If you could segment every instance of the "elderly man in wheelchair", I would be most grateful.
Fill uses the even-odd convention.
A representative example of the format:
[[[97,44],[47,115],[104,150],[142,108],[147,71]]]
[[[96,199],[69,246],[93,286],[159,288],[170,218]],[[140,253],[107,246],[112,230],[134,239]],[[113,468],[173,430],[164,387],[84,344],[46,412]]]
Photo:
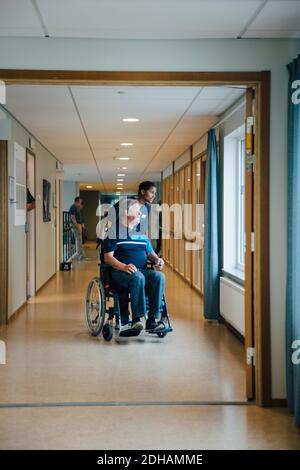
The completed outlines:
[[[88,287],[87,296],[87,320],[92,334],[100,334],[101,330],[105,339],[110,340],[112,336],[112,320],[114,317],[119,328],[119,336],[138,336],[145,327],[145,331],[163,337],[172,330],[169,319],[164,295],[165,277],[161,271],[164,266],[164,261],[155,252],[148,237],[135,230],[140,222],[141,216],[140,203],[135,200],[127,200],[125,208],[119,215],[119,223],[115,225],[115,230],[109,230],[102,244],[102,262],[100,266],[100,282],[94,278]],[[96,304],[93,306],[91,283],[97,283],[98,291],[96,295]],[[114,306],[107,310],[103,305],[110,296],[114,298]],[[128,308],[128,293],[130,297],[132,320],[130,321]],[[108,321],[104,324],[105,310],[108,312]],[[147,267],[150,261],[152,268]],[[93,307],[97,310],[92,314]],[[145,318],[145,325],[142,323]]]

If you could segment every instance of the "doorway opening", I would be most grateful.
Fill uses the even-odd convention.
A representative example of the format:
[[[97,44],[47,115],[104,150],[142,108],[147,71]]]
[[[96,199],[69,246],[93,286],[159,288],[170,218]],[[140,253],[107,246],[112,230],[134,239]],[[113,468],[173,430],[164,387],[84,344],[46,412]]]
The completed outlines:
[[[269,404],[271,399],[270,376],[269,304],[268,227],[268,164],[269,116],[269,72],[228,72],[222,73],[196,72],[88,72],[30,71],[0,71],[1,78],[8,83],[37,83],[41,85],[94,86],[187,86],[216,87],[241,85],[248,88],[247,96],[254,92],[256,100],[247,101],[245,152],[245,161],[254,168],[251,160],[255,154],[255,173],[251,172],[251,176],[245,175],[245,197],[245,209],[249,215],[249,219],[246,223],[246,244],[245,271],[249,270],[248,282],[246,286],[246,296],[245,311],[248,318],[245,323],[245,340],[247,352],[245,363],[247,374],[247,381],[248,398],[256,400],[260,404]],[[200,155],[199,162],[191,156],[189,163],[181,175],[182,168],[172,167],[172,175],[174,186],[171,180],[163,186],[163,191],[169,192],[169,197],[177,197],[173,190],[176,184],[182,189],[182,182],[189,179],[192,184],[196,183],[191,173],[205,175],[205,157]],[[187,272],[187,281],[191,283],[193,278],[192,259],[193,255],[189,254],[186,260],[180,256],[180,246],[175,248],[177,241],[171,239],[169,248],[165,248],[171,258],[174,252],[174,262],[180,273]],[[192,190],[195,186],[190,187],[183,185],[182,198],[192,198]],[[203,186],[194,197],[204,198]],[[199,278],[196,282],[201,283],[201,271],[196,273]],[[253,249],[253,234],[255,234],[255,248]],[[253,358],[255,348],[255,365]]]

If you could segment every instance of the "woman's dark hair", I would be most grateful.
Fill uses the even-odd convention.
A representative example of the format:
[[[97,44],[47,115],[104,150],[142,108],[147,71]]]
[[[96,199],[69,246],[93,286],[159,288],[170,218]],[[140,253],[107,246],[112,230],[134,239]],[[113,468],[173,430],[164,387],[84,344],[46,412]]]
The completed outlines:
[[[155,183],[151,181],[144,181],[140,183],[138,190],[138,196],[141,196],[142,192],[142,190],[146,191],[153,187],[157,188],[156,187]]]

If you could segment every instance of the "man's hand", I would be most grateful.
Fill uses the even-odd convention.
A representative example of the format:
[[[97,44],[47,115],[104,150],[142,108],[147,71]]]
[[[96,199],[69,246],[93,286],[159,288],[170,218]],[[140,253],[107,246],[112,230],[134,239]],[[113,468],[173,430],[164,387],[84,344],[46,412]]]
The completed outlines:
[[[165,264],[163,259],[162,258],[158,258],[158,259],[154,266],[157,270],[162,270],[164,266],[164,264]]]
[[[136,266],[133,264],[128,264],[124,266],[123,271],[129,273],[127,274],[132,274],[136,272],[137,270]]]

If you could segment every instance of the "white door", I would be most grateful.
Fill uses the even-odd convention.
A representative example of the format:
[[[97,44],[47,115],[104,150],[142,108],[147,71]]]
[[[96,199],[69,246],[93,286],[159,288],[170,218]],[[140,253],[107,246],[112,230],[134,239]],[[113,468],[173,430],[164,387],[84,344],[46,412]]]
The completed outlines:
[[[35,209],[27,211],[26,222],[27,244],[27,298],[31,297],[35,295],[36,288],[36,284],[35,280],[36,276],[35,255],[35,234],[36,214],[36,210]],[[34,154],[27,150],[27,188],[30,192],[35,199],[35,158]]]

